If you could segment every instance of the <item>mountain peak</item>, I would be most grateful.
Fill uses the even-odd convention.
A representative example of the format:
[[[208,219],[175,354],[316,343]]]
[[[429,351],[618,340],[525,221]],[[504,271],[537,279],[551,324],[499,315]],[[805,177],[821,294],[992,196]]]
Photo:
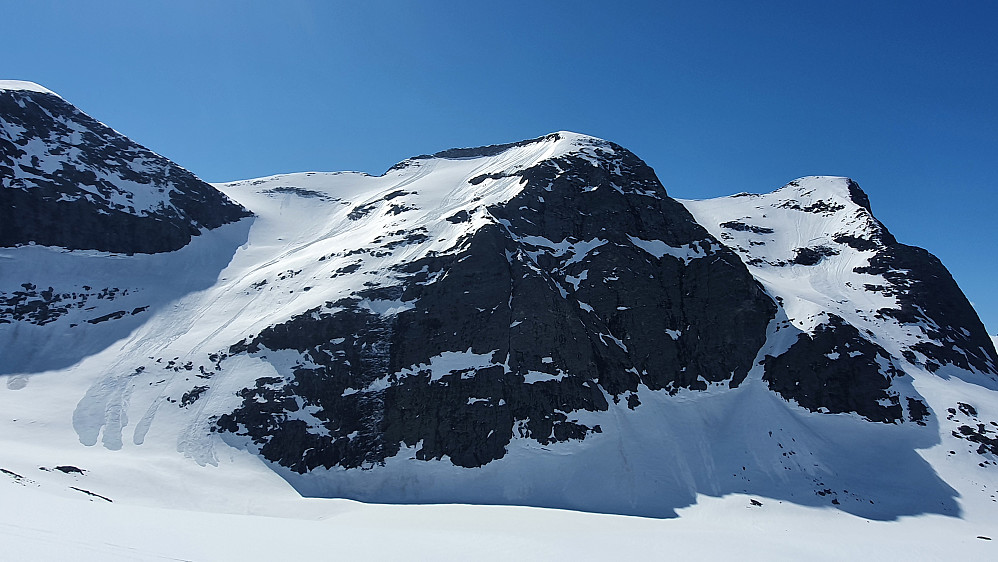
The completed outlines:
[[[805,199],[833,198],[845,201],[852,201],[851,192],[853,184],[859,186],[851,178],[839,176],[803,176],[792,181],[775,191],[783,197],[790,197],[798,199]]]
[[[87,115],[56,94],[33,82],[0,81],[0,187],[5,203],[0,209],[0,246],[31,244],[127,253],[151,253],[176,250],[206,229],[211,229],[247,216],[248,212],[180,166],[134,142]],[[22,95],[22,91],[49,95]]]
[[[62,97],[54,92],[36,83],[28,81],[12,80],[0,80],[0,90],[27,91],[42,93]]]
[[[567,131],[558,131],[534,138],[507,143],[472,147],[453,148],[447,149],[430,154],[425,154],[412,157],[398,164],[392,168],[404,167],[417,160],[438,159],[460,159],[483,158],[496,156],[511,149],[532,146],[544,147],[549,151],[543,155],[543,159],[561,156],[569,153],[582,151],[586,148],[601,148],[610,152],[614,151],[614,144],[599,138],[583,134]]]
[[[815,200],[819,199],[836,200],[847,205],[854,204],[860,206],[872,215],[872,210],[868,196],[855,180],[849,177],[835,176],[804,176],[790,182],[774,192],[800,200],[805,198]]]

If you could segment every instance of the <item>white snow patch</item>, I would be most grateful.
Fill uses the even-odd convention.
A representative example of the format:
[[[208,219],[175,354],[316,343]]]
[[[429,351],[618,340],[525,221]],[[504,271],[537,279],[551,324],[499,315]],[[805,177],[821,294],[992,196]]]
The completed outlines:
[[[568,374],[558,368],[558,374],[552,374],[530,370],[524,376],[525,384],[531,384],[544,381],[561,381]]]
[[[56,93],[36,83],[28,81],[12,80],[0,80],[0,90],[16,90],[37,92],[59,96]]]
[[[462,372],[462,378],[469,378],[474,375],[473,371],[503,364],[498,364],[493,361],[493,356],[496,350],[482,354],[473,353],[470,348],[463,352],[444,352],[439,355],[430,358],[430,363],[414,365],[400,371],[396,376],[400,377],[411,376],[428,371],[431,381],[436,381],[453,372]]]
[[[415,306],[415,301],[389,300],[375,300],[365,299],[358,303],[359,307],[364,308],[376,314],[386,316],[396,315],[407,310],[412,310]]]
[[[659,259],[667,255],[677,258],[688,264],[691,260],[701,258],[711,254],[716,250],[716,246],[712,246],[708,252],[703,251],[698,245],[690,244],[680,247],[673,247],[660,240],[645,240],[632,236],[628,235],[629,240],[636,246],[655,257]]]

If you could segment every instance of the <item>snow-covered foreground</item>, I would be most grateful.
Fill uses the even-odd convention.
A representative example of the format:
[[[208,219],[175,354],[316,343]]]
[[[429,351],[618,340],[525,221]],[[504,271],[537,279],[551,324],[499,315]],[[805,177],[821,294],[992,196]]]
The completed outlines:
[[[146,507],[42,493],[29,484],[0,486],[0,539],[4,560],[294,560],[321,554],[322,558],[361,557],[368,559],[598,559],[724,559],[893,560],[994,559],[998,554],[998,543],[980,537],[997,538],[993,521],[969,521],[937,516],[922,516],[889,523],[868,521],[831,509],[810,508],[740,495],[721,498],[700,497],[697,506],[683,510],[680,519],[662,520],[509,506],[431,505],[410,506],[362,504],[345,500],[300,500],[281,503],[285,516],[221,513]]]
[[[0,525],[2,560],[283,560],[315,555],[377,559],[492,559],[611,558],[654,559],[687,557],[714,559],[905,560],[994,559],[998,553],[998,512],[993,465],[975,465],[973,446],[942,434],[942,444],[918,451],[928,470],[954,488],[959,516],[923,515],[882,522],[854,516],[834,507],[809,507],[760,495],[735,493],[716,496],[698,494],[694,505],[678,510],[678,519],[659,519],[510,506],[434,505],[376,505],[336,499],[303,498],[256,455],[218,443],[216,465],[200,465],[177,453],[174,443],[158,439],[127,451],[83,446],[68,419],[78,393],[71,391],[85,381],[66,379],[64,370],[33,375],[28,386],[0,391]],[[941,404],[973,398],[980,418],[995,419],[998,400],[991,392],[959,380],[928,379],[919,390]],[[45,411],[31,397],[51,402]]]

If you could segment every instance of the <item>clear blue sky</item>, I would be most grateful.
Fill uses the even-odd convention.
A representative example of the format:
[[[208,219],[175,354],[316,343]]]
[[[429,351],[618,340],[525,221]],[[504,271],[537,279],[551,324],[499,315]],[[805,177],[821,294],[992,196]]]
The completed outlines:
[[[983,0],[944,2],[763,1],[613,2],[472,1],[60,2],[0,0],[0,78],[32,80],[51,88],[88,113],[212,182],[307,170],[359,170],[377,174],[406,157],[453,147],[515,141],[566,128],[626,145],[655,168],[670,194],[687,199],[772,190],[799,176],[823,174],[852,176],[869,192],[875,212],[903,242],[925,247],[941,258],[976,305],[991,333],[998,331],[998,300],[993,293],[998,272],[998,192],[995,183],[998,141],[998,2]]]

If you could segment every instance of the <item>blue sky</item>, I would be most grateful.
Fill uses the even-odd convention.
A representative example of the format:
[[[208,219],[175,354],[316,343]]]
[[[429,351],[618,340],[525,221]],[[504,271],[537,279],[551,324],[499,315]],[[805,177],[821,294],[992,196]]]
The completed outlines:
[[[0,78],[31,80],[51,88],[88,113],[212,182],[307,170],[359,170],[378,174],[405,157],[455,147],[514,141],[565,128],[622,143],[652,165],[673,197],[696,198],[772,190],[802,175],[844,175],[856,179],[870,195],[875,213],[903,242],[927,248],[942,259],[978,309],[991,334],[998,331],[998,300],[993,293],[998,269],[998,201],[994,168],[998,158],[998,3],[989,0],[865,2],[840,1],[540,2],[327,1],[237,2],[57,2],[0,0],[4,28],[0,38]]]

